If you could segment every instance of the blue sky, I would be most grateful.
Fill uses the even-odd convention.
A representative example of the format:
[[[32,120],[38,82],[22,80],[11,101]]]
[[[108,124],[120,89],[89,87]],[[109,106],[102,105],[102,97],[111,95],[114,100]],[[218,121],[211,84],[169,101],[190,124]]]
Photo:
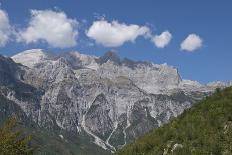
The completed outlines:
[[[107,51],[112,49],[116,51],[120,57],[126,57],[136,60],[140,60],[151,61],[155,63],[166,63],[177,67],[183,79],[196,80],[205,83],[212,81],[219,80],[227,81],[232,79],[231,61],[232,55],[232,8],[232,0],[175,0],[146,0],[142,1],[128,0],[100,0],[96,1],[90,0],[51,0],[47,1],[35,0],[0,0],[1,4],[1,9],[8,14],[9,23],[16,33],[21,32],[24,34],[24,40],[16,41],[13,35],[5,44],[0,47],[0,54],[6,55],[10,56],[24,50],[34,48],[43,48],[58,53],[73,50],[88,54],[93,54],[99,56]],[[50,44],[46,39],[32,36],[28,37],[26,31],[32,20],[31,10],[37,10],[36,15],[40,14],[39,10],[41,11],[48,10],[59,13],[65,14],[69,22],[75,21],[77,26],[69,31],[79,33],[75,37],[76,44],[72,43],[65,47],[60,48],[52,43],[59,45],[59,41],[50,39]],[[114,38],[100,38],[102,34],[112,34],[107,32],[100,32],[93,28],[93,33],[86,35],[95,21],[105,21],[105,24],[112,24],[113,21],[117,21],[117,24],[126,26],[131,29],[131,24],[137,25],[136,34],[142,28],[148,28],[145,33],[141,31],[139,35],[133,34],[132,38],[125,37],[127,31],[122,31],[119,35],[121,46],[112,42],[106,46],[106,42]],[[189,51],[180,49],[180,45],[190,34],[194,34],[200,37],[202,43],[195,50]],[[165,31],[169,32],[172,36],[169,42],[162,48],[158,47],[151,40]],[[38,40],[32,44],[33,38]]]

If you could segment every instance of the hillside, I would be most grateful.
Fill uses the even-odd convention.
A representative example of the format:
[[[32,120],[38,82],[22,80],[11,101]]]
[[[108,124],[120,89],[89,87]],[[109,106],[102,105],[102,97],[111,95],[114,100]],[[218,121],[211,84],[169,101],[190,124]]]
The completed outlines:
[[[35,149],[34,155],[42,155],[46,154],[53,155],[64,155],[62,154],[69,155],[87,155],[85,154],[91,155],[95,154],[96,155],[105,155],[110,154],[93,144],[89,142],[90,136],[89,138],[86,134],[80,135],[73,134],[62,130],[48,130],[42,129],[32,122],[29,119],[19,106],[13,102],[5,98],[0,91],[0,127],[11,115],[17,116],[18,122],[17,130],[22,132],[26,134],[26,135],[30,135],[32,136],[31,147]]]
[[[119,155],[167,155],[171,154],[178,155],[209,155],[207,154],[216,155],[231,155],[232,153],[232,87],[221,90],[217,89],[215,93],[212,96],[208,97],[192,107],[191,109],[187,110],[182,114],[176,118],[173,119],[168,123],[157,129],[155,129],[147,134],[139,138],[133,143],[128,145],[116,154]]]

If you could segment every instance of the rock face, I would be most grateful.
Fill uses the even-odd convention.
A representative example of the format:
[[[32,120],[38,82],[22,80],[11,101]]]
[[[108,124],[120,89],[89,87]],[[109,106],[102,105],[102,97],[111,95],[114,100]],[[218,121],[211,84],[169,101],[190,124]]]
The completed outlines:
[[[216,85],[202,85],[196,82],[187,80],[182,80],[176,68],[164,64],[160,65],[144,62],[137,62],[127,59],[121,60],[114,52],[107,52],[104,56],[100,57],[86,55],[75,52],[71,52],[56,56],[47,53],[42,50],[38,50],[34,49],[20,53],[11,58],[0,57],[0,77],[1,91],[4,91],[5,96],[19,105],[24,112],[36,123],[43,128],[51,129],[58,128],[78,134],[86,133],[95,139],[93,142],[99,146],[112,152],[122,147],[130,141],[142,134],[167,122],[171,117],[175,117],[180,114],[198,100],[210,94],[215,89]]]
[[[113,122],[111,119],[109,114],[110,110],[114,108],[114,106],[109,103],[106,99],[104,95],[105,94],[99,94],[94,101],[86,114],[85,121],[87,127],[94,133],[99,136],[103,139],[106,140],[107,138],[113,130],[114,126],[113,127]]]

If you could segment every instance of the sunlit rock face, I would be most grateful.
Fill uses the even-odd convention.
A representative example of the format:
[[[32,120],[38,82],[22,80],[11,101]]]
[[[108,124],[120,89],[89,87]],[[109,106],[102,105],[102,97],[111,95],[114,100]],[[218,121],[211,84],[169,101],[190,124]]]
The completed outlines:
[[[26,114],[28,116],[41,127],[51,129],[58,128],[78,134],[86,133],[93,138],[93,142],[103,148],[113,151],[122,147],[133,139],[144,133],[165,123],[172,117],[176,117],[186,109],[191,107],[196,101],[212,93],[216,87],[224,87],[228,85],[217,82],[216,84],[203,85],[195,81],[186,80],[182,80],[176,68],[165,64],[160,65],[146,62],[138,62],[130,60],[126,58],[122,60],[113,52],[108,52],[101,57],[81,54],[77,52],[70,52],[59,55],[55,55],[40,49],[33,49],[17,54],[11,58],[0,57],[0,89],[7,98],[17,103]]]

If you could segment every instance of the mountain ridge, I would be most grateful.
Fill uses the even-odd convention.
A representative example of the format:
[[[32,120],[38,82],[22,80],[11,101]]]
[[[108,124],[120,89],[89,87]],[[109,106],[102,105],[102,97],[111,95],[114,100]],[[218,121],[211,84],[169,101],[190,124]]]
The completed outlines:
[[[0,85],[0,89],[5,91],[5,96],[19,105],[22,109],[32,121],[42,128],[50,130],[56,129],[60,129],[77,134],[86,134],[93,138],[92,142],[104,149],[114,152],[127,144],[137,137],[154,128],[156,128],[169,121],[170,118],[175,117],[182,113],[184,110],[189,108],[199,100],[211,94],[216,87],[198,84],[197,82],[182,80],[176,68],[165,64],[160,65],[151,63],[137,62],[128,59],[119,61],[118,57],[111,53],[105,54],[108,56],[99,57],[86,55],[75,52],[66,53],[61,55],[43,57],[35,62],[33,56],[37,52],[33,49],[32,56],[27,56],[27,58],[32,58],[33,65],[24,63],[24,66],[18,63],[26,61],[23,54],[17,56],[17,60],[13,55],[12,59],[17,62],[15,64],[10,58],[4,58],[4,61],[12,61],[12,66],[17,66],[16,72],[20,70],[20,78],[14,75],[14,79],[23,85],[31,87],[36,90],[28,94],[27,89],[19,90],[24,93],[20,96],[16,95],[17,89],[13,88],[8,85]],[[9,77],[14,74],[4,67],[0,67]],[[102,60],[102,64],[97,62],[98,59]],[[37,51],[41,54],[41,49]],[[33,99],[28,99],[33,95]]]
[[[98,63],[102,65],[103,64],[107,62],[108,60],[114,62],[119,65],[120,64],[128,65],[128,68],[130,65],[132,69],[134,66],[129,64],[143,64],[150,65],[155,64],[147,61],[135,61],[131,59],[126,58],[126,57],[122,59],[117,55],[117,52],[113,51],[107,51],[104,55],[99,57],[98,56],[83,54],[79,53],[81,52],[74,51],[68,52],[64,52],[60,54],[55,54],[54,52],[50,52],[43,49],[32,49],[21,52],[20,52],[15,55],[11,56],[11,57],[14,61],[22,64],[28,67],[31,65],[20,62],[20,57],[22,58],[26,56],[27,54],[29,55],[35,53],[35,55],[34,56],[32,55],[31,57],[35,57],[39,55],[40,58],[41,54],[43,58],[44,57],[47,59],[57,59],[61,57],[65,57],[67,55],[78,55],[76,56],[80,59],[82,57],[83,57],[82,59],[90,57],[94,58],[97,62]],[[208,83],[205,85],[212,86],[220,86],[218,85],[225,86],[230,86],[232,81],[225,82],[221,81],[213,81]],[[165,65],[175,68],[173,69],[178,69],[175,67],[165,63],[160,65]],[[37,61],[33,63],[40,63],[40,61]],[[31,61],[33,60],[27,59]],[[187,80],[185,81],[189,81],[191,80]],[[196,81],[192,81],[190,82],[194,82]],[[85,61],[87,60],[82,60]]]

